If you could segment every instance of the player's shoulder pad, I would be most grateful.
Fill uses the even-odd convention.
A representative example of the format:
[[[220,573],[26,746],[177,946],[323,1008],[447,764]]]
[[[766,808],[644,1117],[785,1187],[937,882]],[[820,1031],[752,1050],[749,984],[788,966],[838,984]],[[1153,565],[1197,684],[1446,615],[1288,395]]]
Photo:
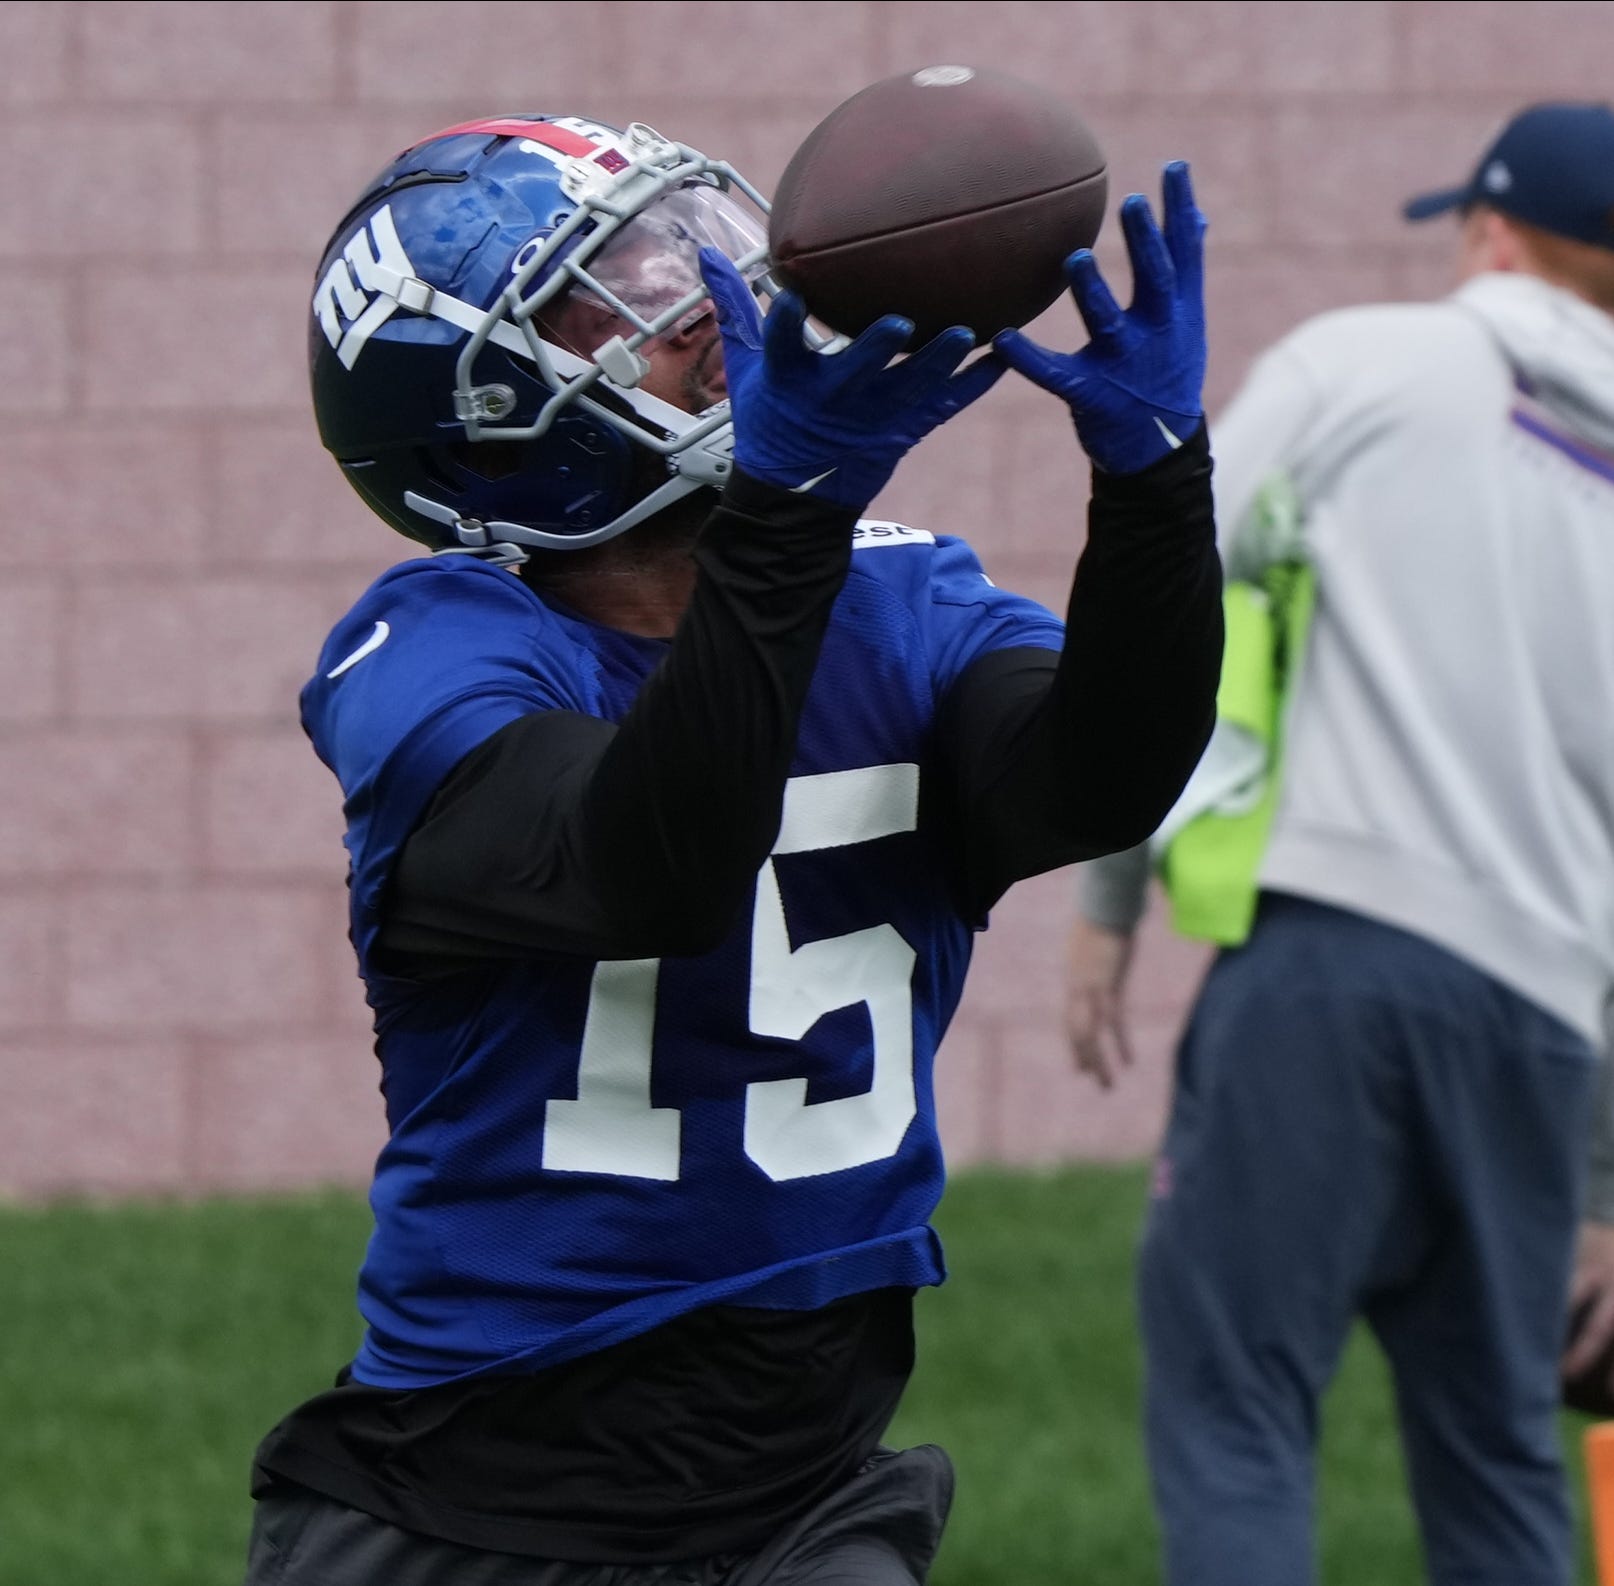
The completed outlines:
[[[417,655],[422,648],[451,649],[464,642],[480,650],[496,644],[499,632],[513,628],[535,629],[551,616],[535,595],[507,571],[468,556],[419,557],[392,567],[378,577],[335,626],[324,644],[316,668],[316,679],[334,680],[372,656],[393,665],[405,653]]]
[[[575,641],[533,591],[507,571],[458,555],[416,559],[393,568],[376,580],[332,630],[300,699],[303,723],[321,751],[358,733],[368,750],[395,742],[453,700],[474,695],[527,698],[532,709],[586,704],[579,694],[595,674],[586,661],[578,665]]]

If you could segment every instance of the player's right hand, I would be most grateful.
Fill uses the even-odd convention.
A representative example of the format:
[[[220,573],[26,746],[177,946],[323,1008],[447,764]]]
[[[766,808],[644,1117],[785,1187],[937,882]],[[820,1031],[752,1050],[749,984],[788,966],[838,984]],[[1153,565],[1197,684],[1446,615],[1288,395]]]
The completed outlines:
[[[722,340],[735,437],[734,461],[749,476],[794,492],[808,493],[860,511],[879,493],[906,452],[924,436],[985,393],[1001,375],[1005,366],[992,355],[958,368],[974,346],[973,334],[961,327],[945,331],[911,355],[893,364],[912,336],[913,323],[898,316],[885,316],[840,350],[822,354],[804,340],[806,309],[795,293],[780,293],[764,320],[751,289],[727,257],[709,246],[700,253],[702,277],[711,295]]]
[[[1103,927],[1078,917],[1069,936],[1065,1017],[1067,1035],[1077,1068],[1093,1077],[1103,1088],[1111,1088],[1120,1069],[1132,1066],[1133,1059],[1122,996],[1132,951],[1132,934]]]

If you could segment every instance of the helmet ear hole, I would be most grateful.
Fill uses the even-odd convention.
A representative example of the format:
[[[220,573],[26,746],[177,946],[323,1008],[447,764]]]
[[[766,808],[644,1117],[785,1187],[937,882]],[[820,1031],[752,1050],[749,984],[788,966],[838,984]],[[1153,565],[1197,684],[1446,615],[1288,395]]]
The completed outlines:
[[[508,478],[522,471],[527,463],[531,447],[528,441],[462,441],[449,444],[448,450],[456,463],[468,471],[489,482]]]
[[[416,463],[425,480],[439,490],[455,495],[464,494],[464,483],[454,478],[451,470],[445,467],[436,447],[421,446],[415,448]]]

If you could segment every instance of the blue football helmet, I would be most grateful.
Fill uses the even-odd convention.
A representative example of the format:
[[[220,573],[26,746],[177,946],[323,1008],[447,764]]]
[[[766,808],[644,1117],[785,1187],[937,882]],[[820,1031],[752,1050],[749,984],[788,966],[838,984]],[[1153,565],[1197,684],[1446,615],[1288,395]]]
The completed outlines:
[[[394,528],[436,550],[474,551],[517,562],[529,548],[573,549],[610,539],[697,488],[720,485],[732,467],[732,432],[726,400],[694,414],[637,388],[649,366],[639,349],[710,311],[696,260],[701,245],[718,246],[766,293],[765,199],[733,169],[636,123],[623,131],[581,118],[503,116],[452,127],[408,149],[377,177],[336,229],[317,271],[310,335],[311,382],[320,436],[360,495]],[[621,331],[585,357],[549,338],[543,328],[569,294],[583,294],[620,321]]]

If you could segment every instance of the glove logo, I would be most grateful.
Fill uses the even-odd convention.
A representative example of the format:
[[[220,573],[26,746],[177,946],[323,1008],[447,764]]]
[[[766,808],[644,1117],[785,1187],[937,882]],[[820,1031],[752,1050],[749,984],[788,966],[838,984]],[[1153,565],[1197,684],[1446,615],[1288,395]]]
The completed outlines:
[[[400,283],[414,278],[414,269],[400,241],[388,205],[384,205],[351,237],[316,289],[311,305],[331,346],[344,367],[351,369],[368,339],[400,305],[397,294]]]

